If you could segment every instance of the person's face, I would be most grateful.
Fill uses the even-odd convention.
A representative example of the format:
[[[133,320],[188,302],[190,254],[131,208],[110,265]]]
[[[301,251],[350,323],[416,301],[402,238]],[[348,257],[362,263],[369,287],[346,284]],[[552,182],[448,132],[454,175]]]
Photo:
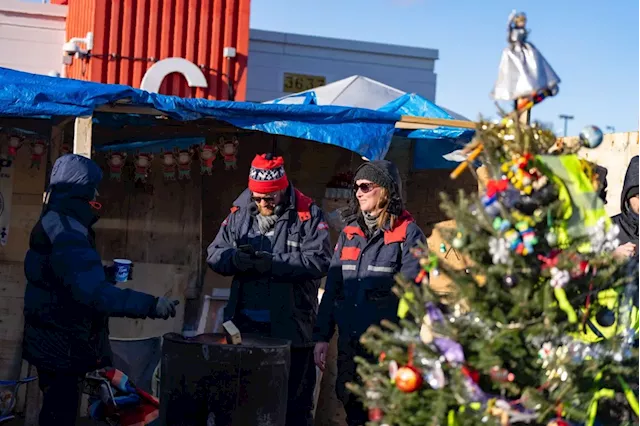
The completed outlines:
[[[362,179],[356,181],[355,185],[356,197],[359,203],[360,209],[362,212],[369,213],[374,213],[379,210],[379,203],[382,193],[382,188],[371,181]]]
[[[252,200],[256,203],[259,213],[264,216],[269,216],[274,214],[275,208],[282,200],[283,192],[278,192],[269,194],[265,194],[254,192],[252,192]]]
[[[639,197],[638,195],[634,195],[636,196],[630,198],[628,202],[629,202],[630,209],[636,214],[639,214],[639,208],[640,204]]]

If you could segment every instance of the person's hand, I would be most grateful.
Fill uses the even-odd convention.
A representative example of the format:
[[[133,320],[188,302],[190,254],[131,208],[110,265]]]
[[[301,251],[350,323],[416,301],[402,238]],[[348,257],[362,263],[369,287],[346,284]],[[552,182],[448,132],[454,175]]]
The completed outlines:
[[[314,349],[314,361],[317,367],[322,371],[324,371],[326,367],[326,361],[328,352],[329,344],[328,342],[317,342]]]
[[[233,257],[232,261],[234,265],[239,271],[244,272],[248,271],[254,267],[254,260],[251,255],[251,254],[245,251],[240,250],[236,250]]]
[[[176,307],[180,302],[177,300],[171,300],[166,297],[159,297],[157,300],[153,317],[156,318],[167,319],[170,317],[175,317],[176,313]]]
[[[267,252],[259,251],[255,253],[255,257],[253,260],[256,270],[260,273],[265,273],[271,270],[272,262],[272,254]]]
[[[614,250],[613,255],[615,259],[622,260],[632,257],[635,253],[636,249],[636,245],[630,242],[619,246]]]

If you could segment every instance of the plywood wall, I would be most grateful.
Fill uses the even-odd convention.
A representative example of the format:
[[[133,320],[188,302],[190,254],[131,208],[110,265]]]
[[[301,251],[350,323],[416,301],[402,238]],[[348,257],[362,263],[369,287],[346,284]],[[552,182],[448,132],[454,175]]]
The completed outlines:
[[[23,262],[28,246],[29,237],[31,230],[39,218],[42,204],[42,196],[45,184],[46,163],[39,169],[30,167],[30,152],[28,146],[23,146],[18,152],[18,156],[14,163],[13,191],[8,242],[6,246],[0,246],[0,380],[7,379],[15,379],[20,372],[22,334],[23,330],[23,302],[26,283],[24,277]],[[0,143],[0,149],[7,148]]]
[[[99,188],[101,204],[100,219],[95,225],[97,249],[105,263],[110,264],[115,258],[125,258],[134,262],[134,279],[122,286],[158,296],[174,297],[181,301],[176,318],[165,321],[153,320],[111,319],[110,330],[112,336],[126,338],[158,336],[167,332],[181,331],[187,288],[196,286],[199,279],[201,250],[200,229],[202,182],[197,161],[192,162],[191,180],[167,182],[163,178],[160,155],[156,157],[146,182],[134,182],[133,158],[128,159],[120,181],[111,180],[105,157],[97,154],[94,158],[102,167],[105,176]]]

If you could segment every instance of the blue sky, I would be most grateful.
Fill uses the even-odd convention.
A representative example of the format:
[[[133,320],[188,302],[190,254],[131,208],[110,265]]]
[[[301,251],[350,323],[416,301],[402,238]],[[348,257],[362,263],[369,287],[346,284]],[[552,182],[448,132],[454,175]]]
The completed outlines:
[[[506,22],[511,9],[527,12],[531,40],[547,59],[562,80],[559,94],[534,107],[532,119],[552,123],[558,136],[563,133],[563,122],[558,118],[559,114],[573,115],[575,119],[569,122],[569,135],[576,135],[584,125],[594,124],[606,131],[606,126],[614,126],[617,132],[638,130],[639,112],[639,61],[638,2],[634,0],[597,1],[593,0],[539,0],[535,1],[475,0],[454,1],[410,0],[251,0],[251,28],[439,49],[440,59],[436,62],[437,84],[436,103],[473,119],[496,116],[496,109],[489,95],[495,81],[501,51],[506,45]]]

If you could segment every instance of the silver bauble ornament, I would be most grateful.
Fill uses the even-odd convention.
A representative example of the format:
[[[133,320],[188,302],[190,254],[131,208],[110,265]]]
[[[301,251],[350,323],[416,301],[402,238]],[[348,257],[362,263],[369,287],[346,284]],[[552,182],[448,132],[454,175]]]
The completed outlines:
[[[579,135],[579,138],[582,145],[591,149],[597,148],[601,144],[603,140],[603,133],[598,127],[594,126],[587,126],[583,128]]]

